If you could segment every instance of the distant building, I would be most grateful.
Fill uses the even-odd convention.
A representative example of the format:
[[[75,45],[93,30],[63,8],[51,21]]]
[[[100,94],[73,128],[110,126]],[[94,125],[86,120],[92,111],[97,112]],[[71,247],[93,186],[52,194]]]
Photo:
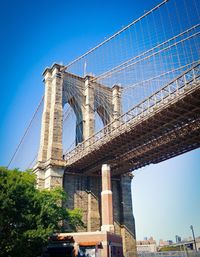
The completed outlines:
[[[168,240],[164,241],[165,240],[161,239],[159,241],[159,247],[168,246],[173,244],[173,241],[172,240]]]
[[[176,243],[182,242],[181,241],[181,237],[177,235],[175,237]]]
[[[185,238],[179,242],[174,243],[173,246],[182,246],[187,249],[190,250],[195,250],[194,239],[193,241],[192,237],[187,237],[189,238]],[[200,237],[197,237],[195,238],[196,242],[196,246],[198,251],[200,251]]]
[[[141,240],[136,242],[137,250],[138,253],[151,252],[157,252],[157,248],[156,241],[152,238],[154,237],[150,237],[149,239],[144,238],[147,240]]]

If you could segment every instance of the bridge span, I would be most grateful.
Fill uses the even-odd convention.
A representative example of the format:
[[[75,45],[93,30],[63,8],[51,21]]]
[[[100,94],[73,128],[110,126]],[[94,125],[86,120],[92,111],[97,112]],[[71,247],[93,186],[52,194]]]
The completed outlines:
[[[200,147],[200,27],[199,18],[200,2],[196,0],[163,0],[162,2],[96,46],[66,65],[54,64],[44,70],[43,75],[45,92],[29,124],[8,164],[8,168],[15,163],[15,167],[20,167],[20,161],[25,169],[32,167],[37,179],[37,187],[41,189],[50,189],[58,186],[63,187],[69,197],[65,207],[72,208],[80,208],[83,212],[83,221],[86,225],[85,232],[101,230],[101,218],[102,214],[100,198],[102,185],[100,177],[101,165],[106,164],[111,166],[112,178],[113,205],[114,223],[115,232],[122,237],[124,256],[135,257],[136,247],[135,223],[132,209],[131,172],[148,164],[160,162],[191,150]],[[35,134],[38,129],[42,131],[37,133],[38,145]]]
[[[74,149],[65,156],[66,163],[65,172],[83,173],[89,175],[99,173],[103,162],[109,163],[112,168],[112,174],[115,175],[126,173],[152,163],[156,163],[173,157],[196,148],[200,147],[200,65],[199,63],[182,74],[161,89],[121,116],[109,124],[100,131],[81,143]]]

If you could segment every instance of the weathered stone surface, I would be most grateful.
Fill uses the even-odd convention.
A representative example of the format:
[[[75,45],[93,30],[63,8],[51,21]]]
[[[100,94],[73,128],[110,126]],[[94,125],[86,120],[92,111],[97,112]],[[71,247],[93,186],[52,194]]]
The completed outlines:
[[[76,135],[76,142],[78,143],[85,139],[87,139],[95,132],[94,119],[96,110],[104,125],[111,121],[115,121],[112,126],[119,126],[120,122],[119,117],[121,113],[121,96],[120,87],[116,85],[111,89],[95,82],[91,76],[84,78],[66,72],[62,72],[62,65],[54,64],[51,68],[47,68],[43,74],[45,85],[45,91],[44,108],[42,120],[40,147],[38,158],[38,162],[34,169],[37,176],[37,184],[38,188],[52,188],[58,186],[63,186],[68,195],[68,199],[66,205],[69,208],[80,208],[83,212],[83,220],[86,226],[82,231],[96,231],[101,229],[102,208],[101,203],[101,177],[78,175],[64,173],[65,161],[63,160],[62,139],[62,113],[63,107],[67,102],[72,107],[75,113],[77,121],[76,126],[79,126],[79,135]],[[110,188],[113,193],[112,198],[109,193],[102,196],[113,202],[113,212],[115,232],[123,237],[123,241],[124,253],[129,253],[129,256],[134,256],[136,251],[135,238],[135,226],[132,211],[131,186],[131,176],[113,177],[111,183],[107,180],[106,184],[102,188]],[[79,91],[81,92],[79,96],[68,92],[68,88],[77,85]],[[103,209],[109,209],[109,205]],[[111,220],[112,215],[108,217]]]
[[[119,126],[120,122],[119,118],[121,114],[121,89],[118,85],[114,85],[112,89],[112,97],[113,111],[113,115],[112,120],[114,121],[113,126],[115,128]]]
[[[123,241],[124,250],[124,254],[128,252],[130,252],[130,253],[129,256],[133,256],[131,254],[135,254],[136,252],[135,230],[135,223],[133,215],[132,206],[131,186],[132,175],[131,177],[130,174],[126,174],[128,175],[123,175],[120,180],[121,184],[121,194],[122,206],[122,210],[121,215],[122,213],[121,226],[121,233]]]
[[[63,150],[62,149],[62,103],[63,81],[61,71],[62,66],[54,64],[51,69],[47,68],[43,74],[44,76],[45,89],[44,106],[42,121],[41,131],[40,146],[38,157],[38,162],[44,162],[50,159],[54,159],[57,160],[62,159]]]

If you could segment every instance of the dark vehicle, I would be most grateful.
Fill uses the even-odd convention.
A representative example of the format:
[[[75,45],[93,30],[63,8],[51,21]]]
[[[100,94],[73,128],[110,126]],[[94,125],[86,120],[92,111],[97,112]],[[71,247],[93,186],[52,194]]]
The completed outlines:
[[[69,236],[57,237],[59,236],[55,235],[49,238],[49,244],[44,255],[46,257],[75,257],[74,242],[74,241],[73,237]]]

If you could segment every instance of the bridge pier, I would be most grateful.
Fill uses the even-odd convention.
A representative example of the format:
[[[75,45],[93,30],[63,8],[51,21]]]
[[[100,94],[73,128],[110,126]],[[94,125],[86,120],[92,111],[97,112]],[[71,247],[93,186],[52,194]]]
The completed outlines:
[[[62,146],[62,103],[63,83],[62,76],[60,70],[62,66],[55,64],[50,68],[45,69],[43,74],[44,78],[45,87],[44,108],[42,118],[41,134],[40,141],[40,147],[38,157],[38,162],[45,162],[51,160],[51,159],[56,160],[62,160],[63,151]]]
[[[68,195],[67,208],[78,208],[82,209],[83,213],[83,222],[87,225],[87,229],[83,229],[80,231],[88,231],[86,232],[98,231],[102,228],[101,217],[103,211],[101,204],[101,177],[95,176],[73,175],[67,172],[64,176],[64,189]],[[113,195],[113,214],[114,230],[116,234],[122,236],[124,256],[128,253],[130,257],[135,257],[136,255],[135,225],[135,223],[132,208],[131,185],[132,178],[131,174],[126,174],[126,175],[114,177],[111,178],[111,188]]]
[[[58,186],[63,187],[63,180],[64,166],[65,162],[63,161],[62,136],[62,105],[63,81],[61,71],[62,66],[55,64],[50,68],[46,68],[43,74],[45,86],[44,108],[43,110],[41,132],[40,143],[40,147],[38,155],[38,161],[35,167],[34,166],[34,171],[37,177],[37,188],[46,188],[50,189]]]
[[[113,195],[112,191],[115,185],[111,185],[111,175],[110,166],[106,164],[102,164],[102,181],[101,204],[101,212],[102,222],[101,229],[102,231],[115,232],[121,235],[123,243],[123,248],[124,256],[129,256],[131,257],[136,256],[135,228],[134,223],[135,225],[132,209],[131,183],[133,177],[132,174],[128,174],[121,176],[120,181],[120,188],[121,186],[120,195],[116,196],[115,197],[122,201],[117,203],[119,207],[117,211],[116,205],[114,211],[118,212],[120,213],[116,213],[119,218],[120,226],[120,231],[115,229],[114,225],[113,206],[113,199],[112,195]],[[120,192],[115,190],[115,193],[119,193]],[[117,222],[115,226],[117,227]]]
[[[50,163],[46,166],[45,167],[45,163],[37,163],[33,170],[36,175],[36,180],[37,188],[42,189],[51,189],[57,187],[63,187],[63,183],[64,167],[62,164],[62,161],[59,165],[58,163],[56,164],[52,162],[48,162]]]
[[[122,207],[121,216],[121,234],[123,242],[123,247],[124,255],[126,256],[125,254],[129,253],[128,257],[129,256],[132,257],[136,256],[136,239],[135,226],[135,222],[133,214],[132,205],[131,183],[133,177],[134,176],[130,173],[129,173],[125,175],[122,175],[120,180],[121,186],[121,203]]]
[[[101,230],[104,231],[114,232],[113,213],[113,203],[111,185],[111,181],[110,166],[106,164],[103,164],[102,167],[102,183],[101,202],[101,213],[102,221]]]
[[[45,188],[50,189],[57,186],[64,187],[69,199],[65,205],[70,209],[79,208],[83,210],[83,221],[87,227],[80,230],[81,231],[90,232],[100,230],[108,230],[122,236],[123,241],[124,257],[127,252],[129,257],[135,256],[136,249],[135,238],[135,225],[132,211],[131,188],[131,176],[127,175],[123,176],[112,176],[110,180],[110,169],[108,165],[102,166],[102,175],[105,180],[101,184],[101,177],[97,174],[92,174],[88,175],[74,170],[68,170],[67,163],[63,158],[62,133],[63,106],[67,103],[72,107],[74,111],[81,112],[81,115],[75,112],[78,124],[82,124],[82,129],[77,140],[86,140],[91,137],[94,132],[95,126],[95,113],[96,111],[102,120],[104,125],[111,121],[116,121],[112,124],[114,128],[120,125],[119,119],[121,112],[121,96],[120,87],[116,85],[112,88],[96,83],[89,75],[84,78],[66,72],[62,72],[62,65],[54,64],[51,68],[47,68],[43,73],[45,85],[45,90],[44,107],[42,119],[40,146],[38,157],[38,161],[33,170],[37,176],[37,187],[41,189]],[[81,90],[80,96],[68,92],[68,88],[72,84]],[[103,186],[102,198],[107,199],[110,203],[113,202],[113,211],[101,201],[101,187]],[[92,143],[85,141],[89,144]]]

